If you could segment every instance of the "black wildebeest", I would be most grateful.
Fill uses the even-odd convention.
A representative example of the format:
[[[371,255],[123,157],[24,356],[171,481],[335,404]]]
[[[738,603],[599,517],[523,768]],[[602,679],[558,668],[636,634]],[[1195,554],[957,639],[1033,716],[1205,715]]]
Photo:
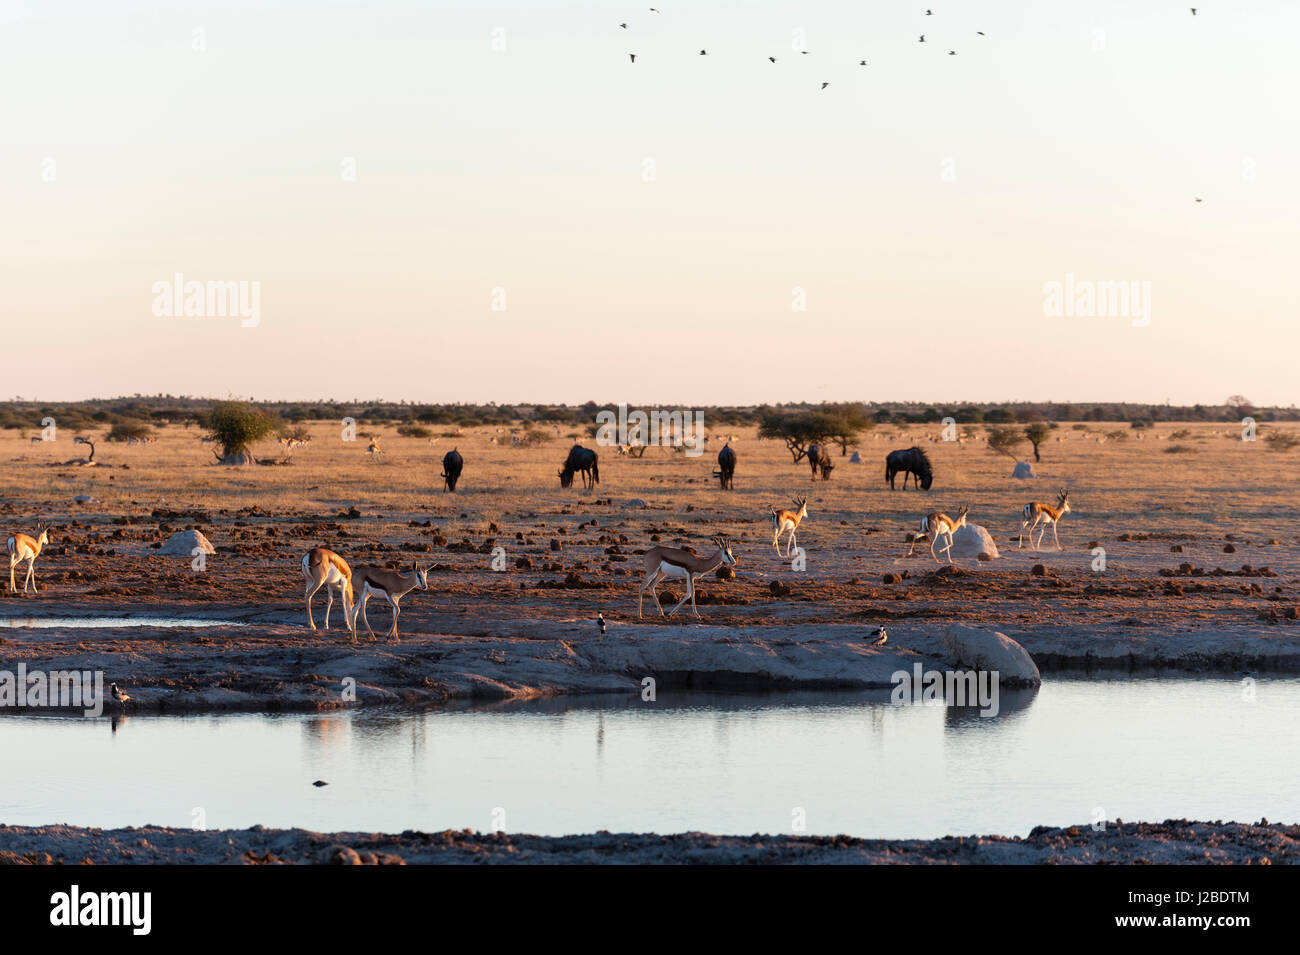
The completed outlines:
[[[824,482],[829,479],[830,472],[834,469],[834,464],[829,452],[817,442],[808,446],[807,455],[812,473],[812,479],[816,481],[819,469]]]
[[[929,459],[922,449],[914,446],[908,449],[894,451],[887,455],[885,477],[890,484],[891,490],[895,489],[894,480],[897,473],[904,472],[904,488],[906,490],[908,475],[912,476],[915,484],[919,483],[920,489],[929,490],[933,482],[933,473]]]
[[[454,492],[463,468],[463,458],[455,448],[446,454],[443,459],[443,475],[445,482],[445,491]]]
[[[568,488],[572,486],[573,479],[575,472],[582,472],[583,488],[594,488],[595,484],[599,483],[598,458],[596,452],[576,444],[571,449],[562,468],[558,473],[561,481],[561,488]]]
[[[735,453],[727,443],[719,452],[717,458],[719,469],[717,476],[719,477],[721,489],[733,490],[733,481],[737,458]]]

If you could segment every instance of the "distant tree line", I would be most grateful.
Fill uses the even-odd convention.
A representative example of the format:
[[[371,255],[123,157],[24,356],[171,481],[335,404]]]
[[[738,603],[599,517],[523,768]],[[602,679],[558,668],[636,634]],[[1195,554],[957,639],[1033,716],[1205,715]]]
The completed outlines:
[[[796,458],[811,443],[830,443],[844,452],[860,433],[876,425],[938,425],[945,417],[963,425],[1028,425],[1038,422],[1143,422],[1238,422],[1247,415],[1259,422],[1300,420],[1300,408],[1257,407],[1242,395],[1232,395],[1223,404],[1183,406],[1124,403],[966,403],[947,405],[901,402],[802,403],[752,406],[697,406],[664,404],[659,407],[702,410],[709,429],[746,426],[760,427],[769,437],[786,440]],[[245,402],[273,421],[295,425],[314,420],[338,421],[348,416],[364,426],[392,425],[416,436],[437,428],[503,426],[520,422],[532,426],[548,425],[583,434],[600,411],[617,407],[617,403],[588,401],[582,404],[443,404],[373,401]],[[74,402],[0,401],[0,428],[39,430],[43,418],[54,417],[61,429],[76,431],[96,429],[125,438],[140,435],[165,426],[201,427],[217,402],[212,399],[165,395],[128,397]]]

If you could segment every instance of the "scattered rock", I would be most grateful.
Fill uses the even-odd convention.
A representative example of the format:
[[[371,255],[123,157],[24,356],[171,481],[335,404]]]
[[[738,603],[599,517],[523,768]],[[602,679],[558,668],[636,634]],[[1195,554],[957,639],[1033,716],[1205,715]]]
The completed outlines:
[[[157,550],[160,555],[193,557],[196,549],[203,554],[209,555],[217,553],[215,548],[201,532],[192,529],[175,533]]]
[[[980,671],[997,671],[1000,684],[1013,685],[1041,685],[1041,674],[1029,653],[1018,643],[1000,632],[984,631],[952,623],[944,633],[943,642],[951,657],[954,666],[971,668]]]
[[[992,535],[983,526],[968,524],[957,529],[953,535],[950,556],[954,558],[978,558],[984,560],[991,560],[1000,556]]]

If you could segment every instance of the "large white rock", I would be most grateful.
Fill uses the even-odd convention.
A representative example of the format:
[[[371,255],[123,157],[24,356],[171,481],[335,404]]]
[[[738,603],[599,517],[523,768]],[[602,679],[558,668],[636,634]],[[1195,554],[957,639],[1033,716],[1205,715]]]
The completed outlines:
[[[998,671],[1000,684],[1015,685],[1039,685],[1041,681],[1040,673],[1032,658],[1022,646],[1002,633],[980,630],[951,623],[943,637],[943,642],[951,657],[953,666],[973,669],[979,671]]]
[[[1028,480],[1035,477],[1032,466],[1029,462],[1021,461],[1016,463],[1012,477],[1016,479]]]
[[[978,558],[982,553],[990,558],[998,558],[1000,555],[992,535],[983,527],[979,525],[966,524],[954,531],[951,553],[952,558]]]
[[[163,555],[176,556],[193,556],[196,548],[203,554],[216,554],[215,548],[201,532],[192,529],[175,533],[163,544],[158,553]]]

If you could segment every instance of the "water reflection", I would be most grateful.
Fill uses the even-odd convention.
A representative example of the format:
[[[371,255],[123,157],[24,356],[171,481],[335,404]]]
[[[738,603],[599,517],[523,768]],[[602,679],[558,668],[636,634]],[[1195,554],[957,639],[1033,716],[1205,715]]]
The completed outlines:
[[[0,775],[0,817],[12,824],[189,825],[193,806],[205,807],[209,827],[300,826],[321,831],[490,828],[493,809],[504,809],[509,830],[554,834],[591,831],[789,832],[794,809],[806,812],[808,832],[904,837],[983,832],[1023,834],[1035,825],[1090,822],[1096,805],[1122,818],[1272,818],[1293,821],[1300,815],[1292,768],[1300,757],[1300,741],[1290,731],[1300,713],[1300,679],[1259,679],[1253,699],[1246,701],[1236,680],[1053,680],[1038,690],[1002,690],[997,718],[981,717],[979,708],[890,704],[890,693],[661,694],[654,703],[637,695],[524,701],[406,711],[367,710],[305,715],[190,717],[107,716],[102,720],[26,715],[0,718],[0,747],[20,761],[25,773]]]

